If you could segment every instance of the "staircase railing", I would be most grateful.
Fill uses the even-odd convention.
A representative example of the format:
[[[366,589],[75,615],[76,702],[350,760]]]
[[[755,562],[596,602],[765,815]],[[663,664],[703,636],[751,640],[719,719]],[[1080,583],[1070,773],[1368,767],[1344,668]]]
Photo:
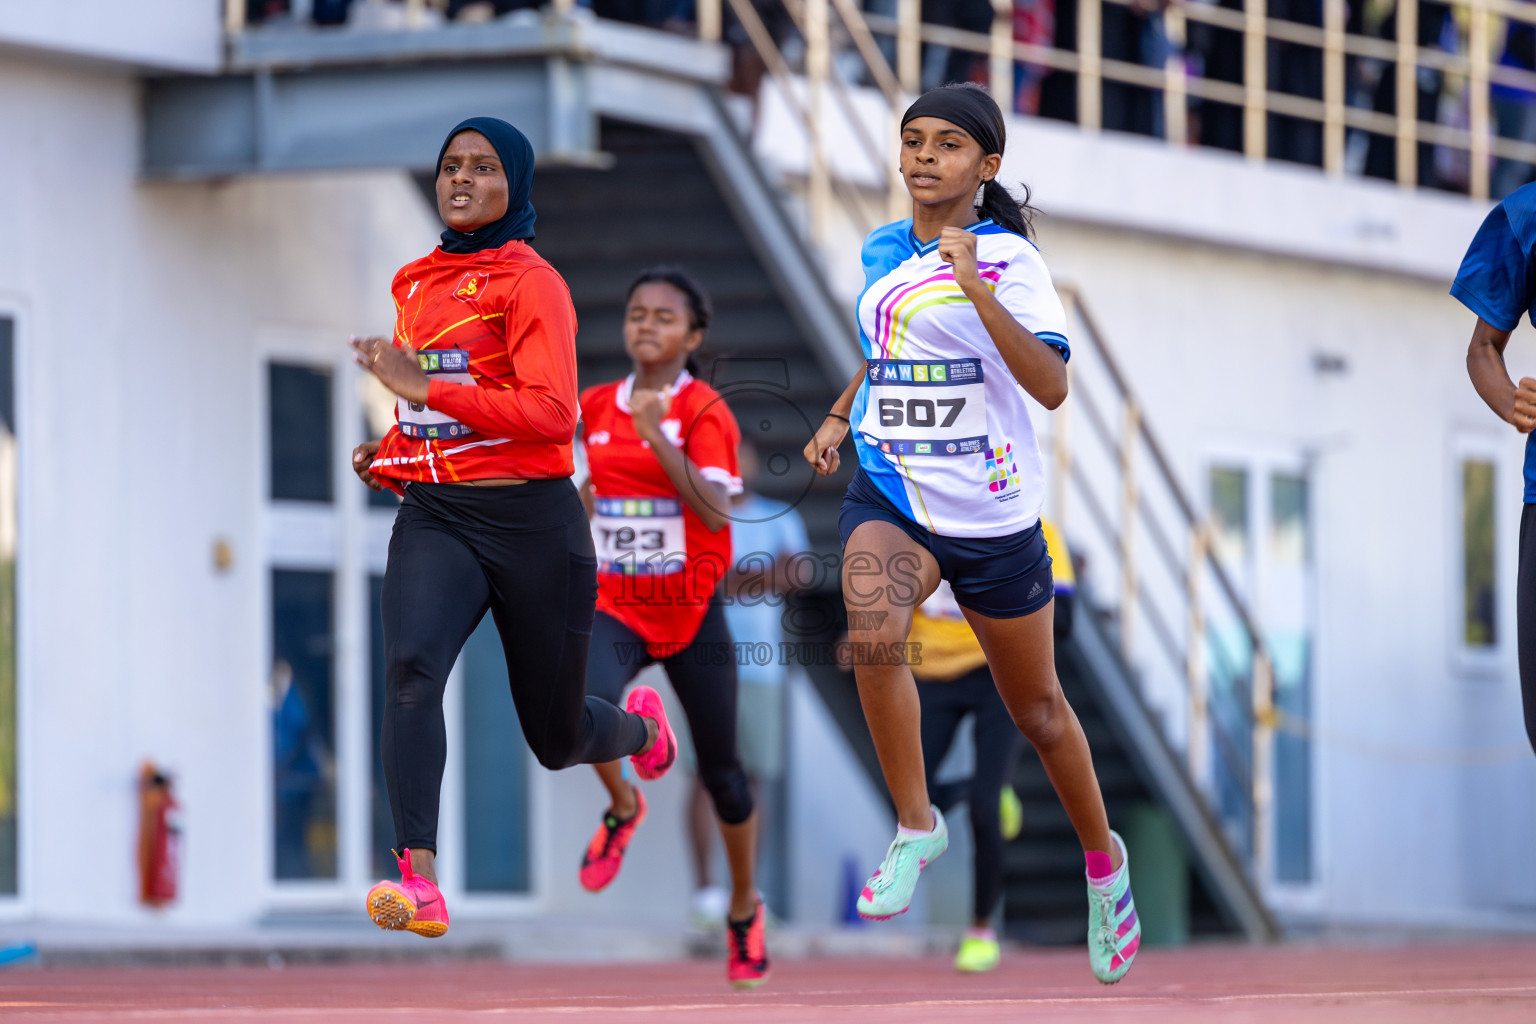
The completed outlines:
[[[1160,714],[1166,740],[1184,755],[1186,772],[1261,885],[1273,877],[1273,747],[1276,722],[1273,659],[1259,622],[1217,551],[1213,526],[1190,497],[1084,297],[1071,286],[1060,288],[1072,322],[1071,397],[1051,418],[1051,513],[1086,561],[1103,597],[1112,588],[1112,606],[1101,611],[1112,618],[1122,660],[1133,668],[1145,701]]]

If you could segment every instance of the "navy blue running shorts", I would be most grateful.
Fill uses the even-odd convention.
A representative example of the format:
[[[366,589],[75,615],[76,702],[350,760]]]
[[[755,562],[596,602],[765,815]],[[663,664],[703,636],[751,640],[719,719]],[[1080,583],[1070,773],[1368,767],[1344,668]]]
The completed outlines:
[[[1027,616],[1045,607],[1053,597],[1052,563],[1039,523],[1012,535],[989,538],[958,538],[936,535],[913,522],[891,504],[860,468],[851,482],[839,512],[838,523],[845,554],[849,538],[860,524],[875,520],[892,523],[935,556],[942,578],[949,582],[959,605],[991,618],[1003,619]]]

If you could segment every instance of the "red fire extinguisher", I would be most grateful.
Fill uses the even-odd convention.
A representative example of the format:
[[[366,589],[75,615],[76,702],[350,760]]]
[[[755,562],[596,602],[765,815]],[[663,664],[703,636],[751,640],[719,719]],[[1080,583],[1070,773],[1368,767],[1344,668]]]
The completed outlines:
[[[173,902],[177,894],[179,827],[176,813],[178,806],[173,796],[171,779],[150,762],[145,762],[141,770],[139,782],[140,809],[139,850],[140,899],[145,905],[159,907]]]

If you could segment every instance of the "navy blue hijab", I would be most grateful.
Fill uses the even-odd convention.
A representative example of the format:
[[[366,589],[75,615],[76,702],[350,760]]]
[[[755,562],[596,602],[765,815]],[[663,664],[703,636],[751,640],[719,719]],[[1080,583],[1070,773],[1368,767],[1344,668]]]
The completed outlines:
[[[452,140],[465,131],[477,131],[490,142],[501,160],[509,187],[509,199],[506,213],[499,219],[470,232],[462,232],[448,227],[442,233],[441,251],[456,254],[467,254],[500,247],[513,240],[534,238],[536,214],[530,198],[534,174],[534,152],[526,136],[507,121],[490,117],[473,117],[463,121],[452,129],[440,150],[435,167],[437,173],[441,173],[442,160]]]

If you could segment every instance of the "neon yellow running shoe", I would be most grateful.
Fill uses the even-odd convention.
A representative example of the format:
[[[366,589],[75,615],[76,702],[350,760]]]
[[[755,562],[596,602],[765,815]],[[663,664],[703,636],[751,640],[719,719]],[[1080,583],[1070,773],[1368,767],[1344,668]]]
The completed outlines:
[[[989,929],[984,930],[968,929],[963,936],[955,961],[955,967],[958,971],[966,973],[981,973],[990,971],[996,968],[1000,961],[1000,945],[994,933]]]
[[[1022,804],[1016,792],[1011,785],[1004,785],[1000,795],[1000,828],[1003,839],[1007,842],[1013,841],[1021,833],[1023,822],[1023,811]]]

